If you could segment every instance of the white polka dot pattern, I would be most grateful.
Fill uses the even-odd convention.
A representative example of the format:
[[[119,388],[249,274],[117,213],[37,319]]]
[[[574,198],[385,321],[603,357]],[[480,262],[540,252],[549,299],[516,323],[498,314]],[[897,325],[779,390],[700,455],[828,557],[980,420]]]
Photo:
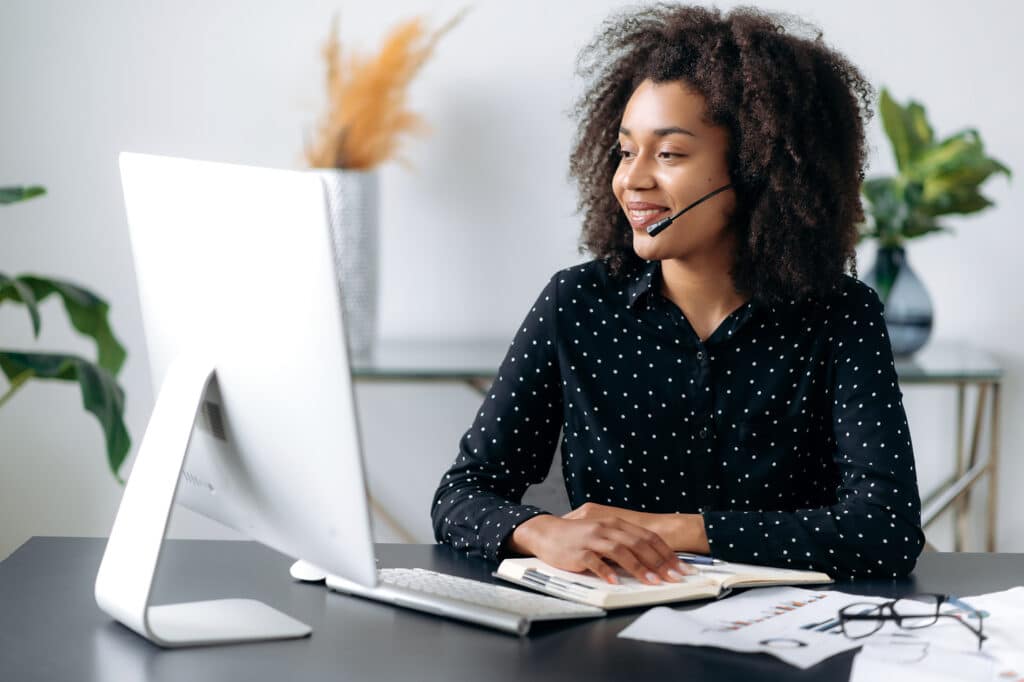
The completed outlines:
[[[795,301],[774,305],[750,301],[729,315],[706,341],[699,338],[679,308],[660,293],[660,262],[654,260],[626,278],[611,278],[605,262],[596,260],[559,271],[551,278],[524,319],[470,428],[461,439],[455,461],[440,481],[431,510],[436,539],[469,554],[497,561],[509,554],[504,546],[515,527],[545,510],[520,503],[528,486],[544,480],[561,433],[563,479],[573,508],[588,501],[654,513],[701,513],[713,555],[726,560],[825,571],[838,578],[895,577],[910,573],[924,544],[912,445],[880,300],[871,287],[845,276],[839,294],[825,302]]]

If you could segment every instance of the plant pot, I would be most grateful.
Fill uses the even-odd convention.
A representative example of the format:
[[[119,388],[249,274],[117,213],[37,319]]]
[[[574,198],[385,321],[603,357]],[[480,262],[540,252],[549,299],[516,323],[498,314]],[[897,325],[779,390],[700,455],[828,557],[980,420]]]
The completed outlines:
[[[875,263],[861,280],[876,290],[885,307],[884,316],[894,356],[903,358],[908,357],[925,345],[930,337],[934,318],[932,302],[926,288],[911,268],[903,247],[879,247]]]
[[[340,290],[350,358],[354,361],[365,360],[371,355],[377,334],[378,280],[379,178],[377,170],[361,171],[341,169],[311,169],[324,180],[330,215],[330,223],[337,277]]]

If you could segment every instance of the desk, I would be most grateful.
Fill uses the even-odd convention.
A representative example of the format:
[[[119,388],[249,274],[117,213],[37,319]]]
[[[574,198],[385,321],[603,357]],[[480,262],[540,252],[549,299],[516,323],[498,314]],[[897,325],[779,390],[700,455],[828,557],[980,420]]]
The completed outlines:
[[[467,624],[327,591],[323,586],[294,583],[288,575],[289,559],[254,542],[167,540],[154,594],[157,602],[253,596],[313,626],[312,638],[288,641],[164,651],[116,623],[98,609],[93,599],[93,583],[105,544],[104,538],[33,538],[0,564],[0,680],[15,682],[221,681],[387,680],[502,682],[641,680],[847,680],[854,652],[846,652],[803,672],[766,655],[738,654],[721,650],[650,643],[617,638],[617,634],[646,609],[629,609],[597,620],[534,624],[529,637],[519,638]],[[895,597],[917,591],[950,592],[965,595],[1001,590],[1024,583],[1024,554],[924,553],[913,576],[904,580],[836,584],[838,590]],[[424,567],[490,582],[494,564],[463,556],[446,546],[381,544],[376,547],[381,567]]]
[[[987,474],[987,532],[985,545],[988,552],[995,551],[996,509],[996,480],[999,452],[1000,389],[1003,372],[996,360],[983,351],[964,344],[940,342],[931,343],[909,359],[896,361],[896,368],[901,386],[915,385],[955,389],[958,409],[954,425],[954,472],[932,491],[922,491],[922,524],[926,530],[942,513],[951,508],[954,516],[954,549],[961,552],[965,546],[969,498],[982,476]],[[493,339],[470,340],[383,340],[377,343],[370,356],[353,364],[353,377],[363,381],[424,381],[464,383],[482,396],[486,393],[509,346],[509,340]],[[411,535],[382,507],[374,501],[373,508],[406,542],[413,542]],[[974,411],[970,434],[966,432],[966,408],[969,396],[974,398]],[[980,445],[987,429],[989,449],[982,454]],[[556,461],[553,472],[561,471]]]

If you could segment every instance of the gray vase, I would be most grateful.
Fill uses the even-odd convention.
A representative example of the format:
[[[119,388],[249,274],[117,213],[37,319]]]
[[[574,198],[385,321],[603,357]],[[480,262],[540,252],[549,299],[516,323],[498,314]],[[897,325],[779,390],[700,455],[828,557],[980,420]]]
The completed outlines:
[[[934,318],[932,302],[925,286],[910,267],[903,247],[879,247],[875,264],[861,280],[876,290],[885,307],[884,315],[894,356],[906,358],[926,344],[931,334]]]
[[[371,355],[377,332],[379,175],[376,170],[361,171],[341,169],[313,169],[324,181],[328,201],[336,270],[340,289],[350,357],[354,361],[365,360]]]

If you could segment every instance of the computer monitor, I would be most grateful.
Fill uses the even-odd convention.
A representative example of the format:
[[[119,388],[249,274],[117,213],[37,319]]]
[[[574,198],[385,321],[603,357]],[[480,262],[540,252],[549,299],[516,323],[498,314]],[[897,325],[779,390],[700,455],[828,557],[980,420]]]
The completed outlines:
[[[173,503],[178,502],[287,555],[308,560],[329,572],[371,587],[377,582],[360,441],[324,186],[316,173],[262,168],[122,152],[119,162],[156,402],[120,504],[95,583],[96,603],[112,617],[159,645],[169,647],[297,637],[310,634],[310,627],[258,601],[238,598],[151,606],[150,593]]]

